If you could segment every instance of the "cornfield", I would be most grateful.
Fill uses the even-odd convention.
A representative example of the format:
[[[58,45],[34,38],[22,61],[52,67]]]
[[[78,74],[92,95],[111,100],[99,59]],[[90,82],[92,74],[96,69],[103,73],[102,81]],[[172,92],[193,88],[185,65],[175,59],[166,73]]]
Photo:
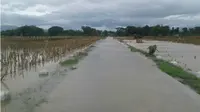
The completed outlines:
[[[81,48],[89,45],[99,39],[97,37],[83,38],[38,38],[40,37],[34,38],[22,38],[20,37],[16,38],[12,37],[8,37],[1,39],[1,80],[3,80],[6,76],[15,77],[16,75],[20,75],[24,76],[24,71],[28,71],[34,69],[36,70],[37,66],[44,66],[45,63],[50,62],[57,62],[60,58],[64,57],[68,54],[73,50]]]

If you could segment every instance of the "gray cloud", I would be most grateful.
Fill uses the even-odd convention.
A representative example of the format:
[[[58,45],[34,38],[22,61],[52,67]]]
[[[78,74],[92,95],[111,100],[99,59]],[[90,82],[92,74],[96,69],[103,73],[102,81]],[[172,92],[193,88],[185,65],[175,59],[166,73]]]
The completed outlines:
[[[15,14],[9,14],[11,15],[3,13],[1,14],[2,18],[1,20],[2,24],[15,25],[19,26],[24,25],[40,25],[45,24],[45,21],[40,18],[32,16],[28,16]]]
[[[151,25],[160,24],[167,24],[171,26],[193,26],[200,25],[199,21],[200,19],[200,6],[199,8],[200,1],[198,0],[163,0],[142,0],[138,1],[128,0],[75,0],[50,0],[46,1],[38,0],[6,0],[1,3],[2,14],[1,16],[2,20],[2,24],[18,25],[35,25],[45,27],[55,25],[59,25],[65,28],[79,28],[83,25],[89,25],[93,27],[110,28],[114,28],[118,26],[135,25],[141,26],[147,24]]]

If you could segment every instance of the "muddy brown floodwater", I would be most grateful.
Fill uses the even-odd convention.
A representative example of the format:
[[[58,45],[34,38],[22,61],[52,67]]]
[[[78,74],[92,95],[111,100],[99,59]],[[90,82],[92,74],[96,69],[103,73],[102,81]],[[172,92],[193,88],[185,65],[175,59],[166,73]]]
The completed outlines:
[[[155,53],[156,55],[161,56],[162,59],[169,61],[176,61],[178,65],[179,65],[186,70],[190,72],[191,70],[191,72],[199,77],[200,77],[200,46],[198,45],[188,44],[178,43],[163,41],[148,41],[144,40],[144,43],[136,43],[135,40],[125,40],[126,43],[132,46],[137,48],[148,52],[148,50],[147,48],[151,45],[157,45],[158,50],[159,51]]]
[[[200,96],[190,89],[177,81],[171,77],[164,73],[159,70],[152,61],[145,58],[137,53],[131,53],[127,47],[122,45],[115,40],[111,38],[107,38],[101,42],[96,45],[96,48],[91,51],[87,57],[78,64],[78,69],[75,70],[69,73],[63,80],[47,97],[47,101],[36,107],[35,112],[200,112]]]
[[[24,92],[16,92],[10,103],[4,107],[4,111],[11,112],[200,112],[200,96],[196,93],[186,86],[180,83],[168,75],[160,71],[151,60],[149,60],[138,53],[131,52],[126,46],[119,43],[118,41],[111,38],[108,38],[96,44],[92,51],[89,52],[89,55],[79,62],[76,69],[72,71],[66,72],[65,67],[56,66],[56,64],[50,67],[52,71],[48,77],[39,78],[38,83],[30,83],[26,85],[27,89],[22,89]]]
[[[10,91],[11,95],[11,97],[8,101],[1,103],[1,112],[33,112],[35,108],[41,104],[46,102],[48,94],[57,86],[72,69],[71,70],[69,65],[69,67],[64,67],[59,64],[59,62],[68,59],[79,52],[87,52],[93,48],[91,46],[87,46],[79,49],[74,50],[71,52],[62,57],[61,57],[56,61],[50,61],[41,65],[38,65],[31,69],[27,71],[23,70],[23,71],[20,75],[20,72],[16,72],[18,73],[13,77],[13,75],[8,75],[4,81],[2,82],[1,87],[5,88],[5,89]],[[45,71],[46,72],[48,73],[46,75]]]
[[[11,94],[11,99],[5,103],[4,102],[1,106],[1,112],[33,112],[35,107],[39,106],[42,103],[47,102],[46,97],[63,79],[67,74],[68,68],[65,68],[59,65],[58,62],[50,62],[48,63],[47,63],[43,66],[37,67],[37,71],[33,70],[29,71],[24,71],[24,76],[18,75],[17,74],[15,78],[9,78],[9,80],[4,81],[5,83],[3,84],[6,84],[1,86],[7,86]],[[48,71],[48,75],[41,75],[40,76],[39,71],[43,69],[44,69]]]

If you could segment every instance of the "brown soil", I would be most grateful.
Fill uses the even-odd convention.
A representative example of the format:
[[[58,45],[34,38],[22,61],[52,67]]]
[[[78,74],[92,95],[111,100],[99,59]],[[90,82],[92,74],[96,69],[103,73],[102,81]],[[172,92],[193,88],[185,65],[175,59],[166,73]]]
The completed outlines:
[[[48,48],[49,47],[57,47],[65,45],[66,46],[70,49],[79,48],[83,46],[86,46],[90,44],[99,39],[98,37],[90,37],[80,38],[76,37],[70,38],[53,38],[49,39],[45,38],[36,39],[32,38],[17,38],[12,37],[8,38],[2,38],[1,41],[1,49],[4,49],[9,47],[14,48],[27,48],[36,49],[45,47],[45,43],[49,42],[48,43],[46,47]]]

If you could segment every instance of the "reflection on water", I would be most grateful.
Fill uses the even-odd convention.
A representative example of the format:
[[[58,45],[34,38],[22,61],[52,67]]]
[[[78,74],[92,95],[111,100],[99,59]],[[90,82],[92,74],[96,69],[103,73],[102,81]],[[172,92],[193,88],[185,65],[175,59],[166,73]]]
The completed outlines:
[[[50,62],[56,62],[61,58],[63,57],[72,50],[87,46],[93,42],[97,40],[97,38],[93,38],[69,39],[62,39],[52,40],[44,39],[46,40],[22,39],[9,38],[7,39],[2,39],[1,58],[1,65],[2,63],[1,70],[1,79],[5,78],[5,76],[9,76],[13,79],[15,79],[16,75],[20,75],[20,76],[24,77],[24,72],[32,70],[36,71],[38,67],[44,66],[45,63]]]
[[[12,78],[15,78],[16,74],[18,74],[24,77],[24,71],[29,71],[33,69],[36,71],[36,69],[38,66],[42,66],[47,62],[54,62],[58,61],[61,57],[65,56],[65,55],[68,51],[68,50],[65,45],[62,47],[54,47],[46,49],[29,49],[23,48],[25,49],[19,49],[11,48],[3,49],[1,53],[1,59],[2,66],[1,70],[2,76],[1,78],[6,77],[4,76],[8,75]]]
[[[5,87],[11,94],[12,99],[4,103],[1,103],[2,107],[1,112],[13,112],[17,111],[24,112],[30,112],[35,106],[40,104],[45,98],[53,89],[63,78],[67,74],[64,68],[61,69],[57,62],[68,57],[68,54],[75,50],[85,47],[89,45],[97,40],[96,38],[90,38],[88,39],[75,39],[69,40],[69,39],[50,42],[46,41],[41,42],[35,41],[27,44],[23,40],[18,42],[13,42],[9,40],[9,42],[2,42],[3,44],[1,50],[1,64],[2,62],[1,71],[1,78],[7,85]]]
[[[37,76],[32,72],[36,71],[35,72],[47,63],[52,62],[50,63],[56,62],[62,57],[64,57],[69,51],[66,46],[51,46],[53,47],[35,49],[23,48],[24,49],[13,48],[9,47],[5,49],[2,49],[1,56],[1,64],[2,62],[1,71],[1,79],[5,78],[4,79],[4,84],[2,80],[2,87],[0,87],[5,89],[0,92],[7,91],[9,92],[9,96],[7,97],[13,96],[11,97],[18,98],[14,95],[17,94],[16,89],[17,91],[19,90],[20,91],[26,88],[30,82],[30,81],[34,79],[36,81],[38,76]],[[1,107],[3,108],[0,110],[6,112],[8,108],[6,105],[10,103],[11,103],[9,98],[5,98],[7,99],[3,102],[1,102]],[[46,73],[39,73],[39,78],[46,77],[49,75]],[[16,77],[26,78],[24,77],[28,75],[33,75],[28,77],[24,80],[19,80],[21,79]],[[10,91],[8,87],[9,86],[11,89]],[[8,86],[7,86],[6,84],[8,84]]]
[[[1,82],[1,106],[2,110],[5,110],[5,108],[4,108],[6,104],[8,104],[10,102],[11,98],[10,92],[8,86],[3,82]]]

